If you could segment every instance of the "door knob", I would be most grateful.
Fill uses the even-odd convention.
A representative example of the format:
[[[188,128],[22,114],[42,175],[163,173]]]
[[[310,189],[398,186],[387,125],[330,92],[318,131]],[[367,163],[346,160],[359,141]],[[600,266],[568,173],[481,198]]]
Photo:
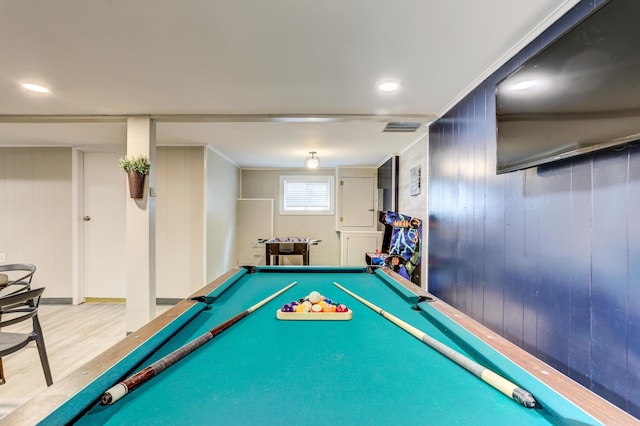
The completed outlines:
[[[89,216],[84,216],[83,219],[85,221],[90,221],[91,219],[91,217]]]

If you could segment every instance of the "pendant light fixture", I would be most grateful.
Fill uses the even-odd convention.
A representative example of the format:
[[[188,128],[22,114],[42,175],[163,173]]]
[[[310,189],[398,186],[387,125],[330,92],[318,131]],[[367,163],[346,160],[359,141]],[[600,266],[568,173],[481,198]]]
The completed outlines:
[[[320,159],[316,156],[317,152],[309,152],[310,156],[306,158],[305,163],[305,167],[310,169],[314,169],[319,167],[320,163]]]

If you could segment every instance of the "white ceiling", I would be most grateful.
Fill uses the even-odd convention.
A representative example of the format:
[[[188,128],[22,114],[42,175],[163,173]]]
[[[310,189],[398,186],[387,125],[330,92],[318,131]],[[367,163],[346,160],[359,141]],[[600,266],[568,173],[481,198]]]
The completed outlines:
[[[68,146],[125,145],[126,137],[125,116],[142,114],[156,117],[158,145],[209,145],[240,167],[301,167],[308,151],[317,151],[324,167],[378,165],[392,153],[399,153],[425,135],[428,121],[440,115],[579,0],[367,0],[55,0],[0,0],[0,146]],[[381,133],[387,121],[420,121],[425,123],[416,133]],[[398,93],[384,94],[376,89],[377,82],[392,78],[402,83]],[[23,82],[39,83],[52,89],[48,94],[29,93],[19,85]]]

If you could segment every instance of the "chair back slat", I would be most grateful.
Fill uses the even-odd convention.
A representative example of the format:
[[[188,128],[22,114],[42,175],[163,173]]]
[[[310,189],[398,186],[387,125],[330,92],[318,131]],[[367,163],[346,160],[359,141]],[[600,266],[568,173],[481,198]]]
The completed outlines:
[[[30,300],[38,299],[37,302],[44,291],[45,287],[36,289],[29,290],[22,292],[8,295],[0,298],[0,310],[5,307],[14,305],[24,303]]]
[[[21,263],[17,264],[10,264],[0,265],[0,297],[17,293],[30,289],[35,271],[36,271],[36,266],[32,264]]]
[[[36,266],[32,264],[20,263],[18,264],[10,264],[0,265],[0,272],[8,277],[8,285],[11,285],[13,283],[24,281],[30,282],[36,270]],[[20,272],[19,274],[17,273],[11,274],[11,272]]]
[[[32,318],[37,314],[39,300],[45,288],[39,288],[9,295],[0,298],[0,329],[12,325],[19,323]]]
[[[21,310],[13,309],[6,311],[2,311],[1,314],[6,318],[8,315],[12,317],[1,321],[0,322],[0,329],[19,323],[34,317],[37,313],[37,307],[32,307],[26,310],[24,309]],[[22,313],[20,312],[24,312],[25,314],[17,316],[13,316],[13,314]]]

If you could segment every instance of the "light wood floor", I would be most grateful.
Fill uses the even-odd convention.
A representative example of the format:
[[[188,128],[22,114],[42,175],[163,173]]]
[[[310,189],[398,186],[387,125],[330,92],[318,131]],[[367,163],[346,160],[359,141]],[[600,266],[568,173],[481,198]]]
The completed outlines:
[[[40,305],[39,315],[54,383],[121,340],[126,335],[125,312],[125,303],[92,302],[75,306],[67,305]],[[35,342],[31,342],[27,347],[16,353],[3,357],[3,363],[7,383],[0,386],[0,418],[4,416],[47,388]],[[26,325],[7,327],[2,331],[29,331],[30,322]],[[170,308],[170,306],[157,306],[157,315]]]

